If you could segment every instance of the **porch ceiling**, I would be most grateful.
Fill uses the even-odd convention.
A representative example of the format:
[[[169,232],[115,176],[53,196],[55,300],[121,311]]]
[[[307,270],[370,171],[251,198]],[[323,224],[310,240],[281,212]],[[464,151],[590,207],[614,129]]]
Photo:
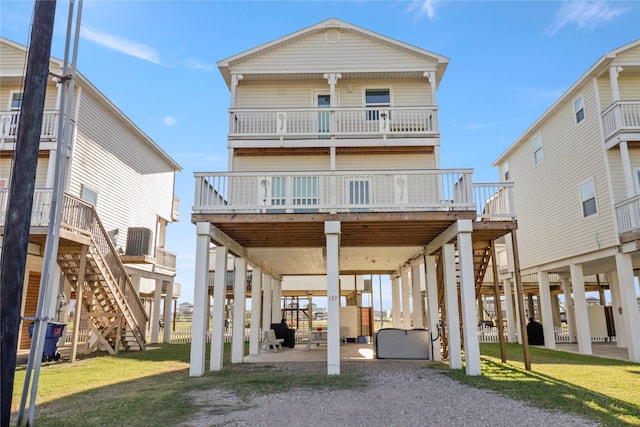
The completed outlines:
[[[340,274],[388,274],[397,270],[455,222],[459,219],[475,219],[475,212],[436,212],[321,214],[196,214],[192,215],[192,222],[208,222],[243,248],[250,259],[257,260],[283,275],[321,275],[326,273],[324,250],[326,243],[324,221],[341,221],[340,250]],[[505,234],[515,227],[515,222],[492,221],[487,223],[473,222],[479,226],[477,238],[481,240],[493,240]],[[220,245],[226,242],[213,242]],[[473,236],[476,241],[475,230]]]

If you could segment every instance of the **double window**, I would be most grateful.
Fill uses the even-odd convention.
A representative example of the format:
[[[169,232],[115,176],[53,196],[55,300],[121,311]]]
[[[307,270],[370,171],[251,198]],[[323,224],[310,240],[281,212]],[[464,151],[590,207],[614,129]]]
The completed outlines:
[[[292,178],[291,184],[293,189],[292,200],[292,204],[302,206],[319,205],[319,180],[317,176],[297,176]],[[283,176],[275,176],[271,178],[270,183],[265,185],[270,186],[270,205],[275,206],[283,206],[287,204],[287,177]],[[266,183],[269,181],[262,180]]]

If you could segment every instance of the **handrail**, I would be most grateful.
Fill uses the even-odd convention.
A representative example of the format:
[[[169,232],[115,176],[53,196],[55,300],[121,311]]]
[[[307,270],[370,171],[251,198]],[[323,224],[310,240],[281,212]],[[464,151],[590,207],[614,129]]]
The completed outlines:
[[[62,223],[72,231],[81,233],[88,232],[95,243],[98,250],[107,264],[115,280],[120,284],[120,288],[127,299],[128,304],[132,310],[134,315],[138,321],[144,319],[145,323],[149,318],[139,297],[122,262],[97,213],[94,206],[65,192]],[[130,301],[135,305],[136,310],[131,306]]]
[[[11,111],[9,112],[0,112],[0,140],[7,139],[15,139],[17,135],[17,130],[19,122],[20,111]],[[40,138],[57,138],[58,118],[59,111],[44,111],[43,116]]]

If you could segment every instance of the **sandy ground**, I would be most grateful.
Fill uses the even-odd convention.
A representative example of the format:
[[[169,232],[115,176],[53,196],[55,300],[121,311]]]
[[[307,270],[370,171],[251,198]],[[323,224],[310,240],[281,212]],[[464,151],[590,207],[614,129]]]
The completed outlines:
[[[572,415],[536,408],[489,391],[481,390],[459,384],[436,370],[426,368],[429,362],[417,361],[385,361],[376,364],[351,362],[341,364],[341,372],[352,370],[364,370],[368,385],[365,389],[331,391],[296,389],[283,393],[252,397],[244,402],[229,392],[213,389],[194,393],[192,397],[205,406],[183,427],[220,426],[272,426],[276,425],[309,426],[482,426],[500,427],[553,426],[596,426],[593,422]],[[326,372],[326,364],[321,362],[290,363],[285,369]]]

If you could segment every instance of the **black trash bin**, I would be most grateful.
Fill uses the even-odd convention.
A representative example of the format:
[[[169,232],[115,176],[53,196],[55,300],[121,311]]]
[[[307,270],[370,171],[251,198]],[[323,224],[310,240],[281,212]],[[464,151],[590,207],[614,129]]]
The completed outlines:
[[[42,357],[43,362],[59,360],[61,355],[57,351],[57,346],[59,338],[63,335],[66,324],[65,323],[49,322],[47,326],[45,341]],[[35,323],[31,323],[28,327],[29,335],[30,339],[32,336]]]

